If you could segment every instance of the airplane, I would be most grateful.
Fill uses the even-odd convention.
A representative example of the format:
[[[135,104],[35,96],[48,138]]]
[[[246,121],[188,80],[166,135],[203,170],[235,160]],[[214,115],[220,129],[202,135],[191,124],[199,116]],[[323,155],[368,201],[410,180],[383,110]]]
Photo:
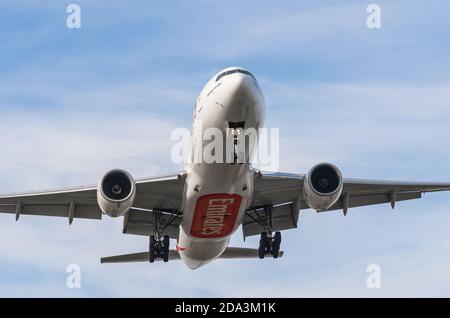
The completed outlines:
[[[17,194],[0,196],[0,212],[14,214],[17,221],[21,215],[33,215],[67,217],[70,225],[75,218],[101,219],[103,215],[111,217],[123,217],[123,233],[149,237],[149,246],[146,252],[106,257],[101,258],[101,263],[150,262],[181,259],[190,269],[196,269],[217,259],[264,258],[277,258],[283,255],[281,249],[281,231],[297,228],[300,209],[312,209],[318,212],[341,210],[345,216],[350,208],[387,203],[394,209],[396,202],[421,198],[423,193],[450,190],[450,183],[432,183],[385,181],[343,178],[339,169],[331,163],[318,163],[305,174],[265,172],[253,168],[249,159],[254,151],[254,142],[243,147],[244,160],[235,160],[240,156],[233,147],[233,159],[220,162],[203,162],[187,161],[184,171],[172,175],[135,180],[128,172],[120,169],[111,170],[102,177],[97,185],[52,191]],[[263,126],[265,105],[263,94],[254,75],[246,69],[239,67],[229,67],[215,74],[202,89],[196,102],[193,117],[197,121],[201,121],[204,129],[216,128],[234,140],[243,130],[252,128],[257,131]],[[244,237],[260,235],[259,248],[228,247],[230,236],[241,226]],[[170,250],[170,239],[176,239],[176,249]]]

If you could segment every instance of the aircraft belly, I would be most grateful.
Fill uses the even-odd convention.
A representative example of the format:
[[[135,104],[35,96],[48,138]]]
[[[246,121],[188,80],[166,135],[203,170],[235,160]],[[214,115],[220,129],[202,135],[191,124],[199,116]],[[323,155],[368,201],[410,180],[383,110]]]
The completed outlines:
[[[184,262],[191,268],[196,268],[219,257],[227,247],[230,237],[240,225],[246,210],[250,204],[253,191],[253,176],[247,164],[239,165],[223,164],[192,165],[188,171],[184,192],[183,213],[183,220],[180,226],[180,235],[177,247]]]

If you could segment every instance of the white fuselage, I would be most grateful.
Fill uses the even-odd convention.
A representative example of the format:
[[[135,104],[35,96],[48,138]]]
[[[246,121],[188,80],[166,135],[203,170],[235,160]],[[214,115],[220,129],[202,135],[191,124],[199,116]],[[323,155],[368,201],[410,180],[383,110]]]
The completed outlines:
[[[193,160],[195,137],[192,137],[191,158],[186,166],[187,177],[184,188],[182,208],[183,215],[177,247],[181,258],[189,268],[195,269],[219,257],[225,250],[229,242],[231,234],[240,226],[246,210],[249,206],[253,195],[253,175],[250,168],[249,160],[254,144],[254,140],[250,140],[245,148],[245,163],[235,163],[226,160],[211,162],[207,160]],[[262,125],[264,118],[264,98],[255,78],[242,68],[232,67],[220,72],[210,79],[199,95],[194,110],[192,135],[202,136],[205,131],[211,128],[219,129],[225,137],[231,132],[230,128],[237,125],[241,128],[258,130]],[[227,143],[223,141],[223,153],[228,154],[230,150],[226,149]],[[207,140],[202,142],[203,146],[211,142]]]

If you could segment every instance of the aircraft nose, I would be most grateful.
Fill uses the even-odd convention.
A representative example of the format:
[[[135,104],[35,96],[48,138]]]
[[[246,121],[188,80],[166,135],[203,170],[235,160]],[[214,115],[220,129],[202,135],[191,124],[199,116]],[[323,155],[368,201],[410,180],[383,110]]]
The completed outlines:
[[[255,88],[255,85],[253,81],[250,76],[243,74],[237,73],[232,76],[231,75],[229,79],[228,86],[229,92],[232,97],[236,99],[246,99],[253,96],[253,92]]]
[[[224,105],[228,114],[228,121],[242,121],[246,116],[255,103],[257,96],[257,87],[251,77],[247,75],[238,73],[234,74],[227,79],[226,88],[226,94],[224,100]]]
[[[261,91],[254,77],[250,72],[241,70],[242,71],[235,70],[234,72],[221,77],[217,81],[215,78],[215,85],[207,96],[214,107],[209,107],[200,115],[209,119],[208,123],[213,127],[229,127],[229,123],[245,123],[244,127],[259,127],[262,121],[262,108],[264,105],[264,99]]]

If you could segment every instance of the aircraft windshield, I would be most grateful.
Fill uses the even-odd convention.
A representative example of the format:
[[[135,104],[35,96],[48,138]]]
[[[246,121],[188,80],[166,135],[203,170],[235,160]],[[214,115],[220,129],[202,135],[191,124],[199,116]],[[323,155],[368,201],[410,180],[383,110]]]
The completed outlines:
[[[240,73],[245,74],[251,76],[256,82],[256,79],[253,74],[248,71],[244,70],[236,69],[232,70],[231,70],[224,72],[223,72],[217,76],[216,81],[216,82],[220,80],[222,78],[228,75],[236,73]]]

